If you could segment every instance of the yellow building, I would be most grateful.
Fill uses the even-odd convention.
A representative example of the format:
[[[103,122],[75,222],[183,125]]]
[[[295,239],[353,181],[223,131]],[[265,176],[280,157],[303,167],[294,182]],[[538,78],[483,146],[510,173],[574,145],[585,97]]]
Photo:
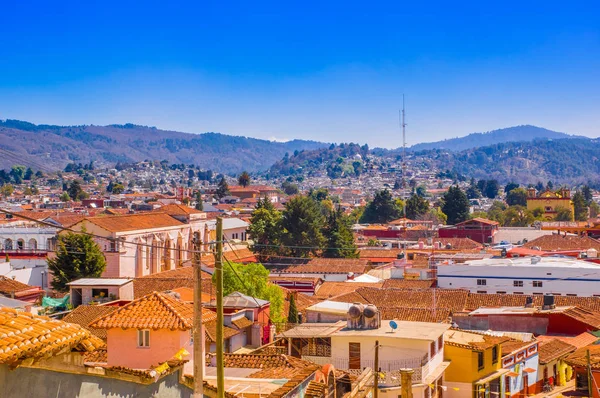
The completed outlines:
[[[458,330],[449,330],[444,334],[445,346],[444,357],[445,361],[450,361],[450,366],[445,370],[444,383],[446,390],[443,397],[456,398],[466,398],[471,397],[476,398],[505,397],[504,379],[503,375],[509,371],[501,367],[501,349],[500,344],[508,338],[492,336]]]
[[[545,191],[537,194],[535,188],[529,188],[527,195],[527,209],[531,211],[538,209],[542,209],[544,218],[548,220],[554,220],[557,214],[557,209],[562,207],[570,210],[572,220],[574,213],[574,208],[569,189],[564,188],[557,191],[552,191],[548,189]]]

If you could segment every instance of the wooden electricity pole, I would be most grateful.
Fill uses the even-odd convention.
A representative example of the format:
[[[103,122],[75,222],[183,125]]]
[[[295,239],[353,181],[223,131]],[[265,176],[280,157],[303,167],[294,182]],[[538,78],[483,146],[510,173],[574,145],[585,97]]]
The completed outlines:
[[[215,263],[216,285],[217,316],[216,333],[217,382],[217,398],[224,398],[224,356],[223,354],[224,344],[223,337],[224,337],[223,300],[223,221],[222,217],[217,217],[216,224],[216,254]]]
[[[202,331],[202,308],[201,289],[202,285],[201,274],[201,245],[200,232],[194,232],[193,237],[193,247],[192,260],[194,275],[194,316],[193,339],[194,343],[193,348],[193,359],[194,386],[193,398],[203,398],[204,361],[205,361]]]
[[[592,397],[593,391],[593,385],[594,381],[591,368],[590,351],[588,350],[590,349],[586,350],[587,371],[588,391],[588,393],[589,397]]]
[[[375,342],[375,348],[374,369],[375,373],[374,378],[374,385],[373,396],[374,398],[378,398],[379,373],[379,343],[377,339]]]

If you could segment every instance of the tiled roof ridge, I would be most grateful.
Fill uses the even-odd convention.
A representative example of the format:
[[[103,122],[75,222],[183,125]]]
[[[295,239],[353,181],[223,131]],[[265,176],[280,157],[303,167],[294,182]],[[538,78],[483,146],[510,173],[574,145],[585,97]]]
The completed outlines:
[[[192,322],[187,318],[182,315],[177,309],[175,309],[170,301],[176,299],[164,293],[160,292],[153,292],[157,297],[180,321],[188,328],[192,328],[193,326]]]

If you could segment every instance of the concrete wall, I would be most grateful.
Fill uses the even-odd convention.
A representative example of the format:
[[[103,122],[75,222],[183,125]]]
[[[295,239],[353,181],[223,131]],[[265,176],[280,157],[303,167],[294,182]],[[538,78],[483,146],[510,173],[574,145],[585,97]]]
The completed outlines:
[[[45,259],[25,260],[11,259],[10,262],[0,262],[0,274],[9,278],[14,278],[19,282],[33,286],[38,286],[42,287],[42,279],[43,281],[44,287],[48,287],[47,263]],[[42,278],[42,272],[46,272],[45,273]]]
[[[146,385],[98,376],[63,373],[40,369],[21,367],[10,371],[6,365],[0,365],[0,398],[31,397],[83,397],[88,398],[115,397],[130,398],[137,397],[186,398],[192,396],[192,390],[178,382],[178,373],[170,374],[152,385]]]

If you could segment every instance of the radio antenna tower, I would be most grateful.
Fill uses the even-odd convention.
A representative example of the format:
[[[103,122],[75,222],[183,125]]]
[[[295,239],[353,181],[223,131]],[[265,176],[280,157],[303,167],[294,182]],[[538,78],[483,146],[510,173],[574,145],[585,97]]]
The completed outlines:
[[[401,163],[402,171],[402,188],[401,193],[403,201],[406,201],[406,164],[407,166],[406,159],[406,134],[405,129],[406,125],[405,120],[405,106],[404,93],[403,96],[403,106],[401,112],[401,120],[400,120],[402,131],[402,143],[403,147],[402,156],[402,165]],[[406,204],[403,208],[403,213],[405,219],[406,217]]]

